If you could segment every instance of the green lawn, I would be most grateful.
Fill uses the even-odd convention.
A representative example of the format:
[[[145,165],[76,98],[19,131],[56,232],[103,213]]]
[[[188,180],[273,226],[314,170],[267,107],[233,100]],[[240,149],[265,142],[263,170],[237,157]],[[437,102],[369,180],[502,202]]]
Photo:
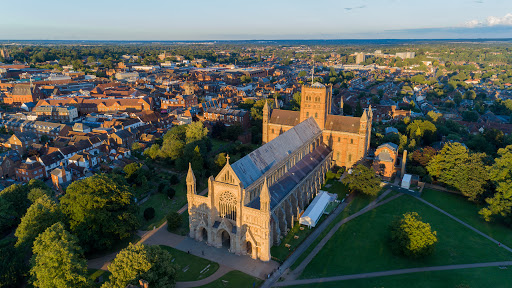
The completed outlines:
[[[512,229],[500,223],[492,222],[486,222],[478,213],[484,206],[469,201],[464,197],[460,195],[429,189],[423,189],[422,198],[442,209],[465,222],[482,232],[512,248]]]
[[[512,254],[494,244],[490,241],[409,195],[404,195],[394,200],[368,212],[343,225],[333,236],[305,269],[300,277],[302,279],[334,276],[417,267],[511,260]],[[422,219],[431,224],[433,230],[437,231],[438,241],[434,254],[424,259],[412,259],[392,254],[387,240],[389,236],[388,227],[395,217],[411,211],[418,212]]]
[[[163,224],[166,220],[166,216],[169,212],[178,210],[184,206],[187,202],[186,193],[185,177],[182,178],[179,184],[171,186],[176,192],[175,196],[171,200],[165,195],[161,193],[155,193],[150,196],[149,199],[140,205],[139,218],[142,224],[141,230],[152,230],[154,226],[158,227]],[[149,207],[153,207],[155,210],[155,216],[152,220],[146,221],[143,216],[144,210]]]
[[[295,286],[296,287],[329,288],[347,287],[356,288],[376,287],[385,288],[405,287],[426,288],[459,288],[482,287],[505,288],[511,287],[512,271],[512,266],[507,269],[501,269],[497,267],[485,267],[483,268],[477,268],[454,270],[442,271],[424,272],[371,278],[367,279],[360,279],[330,282],[324,283]]]
[[[102,283],[103,283],[108,280],[111,274],[110,272],[98,269],[88,269],[88,276],[93,282],[93,287],[97,287],[97,288],[101,287]]]
[[[172,247],[160,245],[161,248],[166,250],[170,252],[174,259],[175,259],[173,263],[180,265],[176,281],[180,282],[191,281],[195,281],[203,279],[208,277],[216,272],[219,268],[219,264],[187,253],[173,248]]]
[[[220,278],[208,284],[200,287],[207,288],[226,288],[230,287],[235,288],[244,288],[259,287],[264,281],[254,277],[246,274],[242,272],[234,270],[236,271],[230,271]]]
[[[347,217],[359,211],[370,203],[378,197],[370,197],[363,194],[355,194],[354,198],[348,205],[329,225],[319,236],[306,250],[295,262],[291,267],[291,269],[295,269],[311,252],[325,236],[338,222]],[[379,192],[379,196],[385,190],[384,189]]]

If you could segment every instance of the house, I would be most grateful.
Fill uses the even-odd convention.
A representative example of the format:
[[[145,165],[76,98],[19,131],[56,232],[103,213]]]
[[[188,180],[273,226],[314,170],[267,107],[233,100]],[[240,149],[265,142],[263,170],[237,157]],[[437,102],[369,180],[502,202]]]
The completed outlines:
[[[59,167],[60,166],[65,166],[67,161],[66,160],[63,154],[59,151],[56,151],[42,156],[37,159],[44,167],[45,169],[46,175],[49,175],[52,170]]]
[[[128,148],[131,147],[132,143],[137,140],[135,134],[131,132],[127,129],[123,129],[112,134],[110,136],[111,141],[116,144],[120,147],[124,147]]]
[[[21,163],[21,157],[20,155],[17,151],[11,150],[0,154],[0,176],[6,178],[10,177],[14,177],[16,173],[16,169]]]
[[[244,129],[248,129],[250,125],[250,115],[244,110],[239,109],[235,109],[213,108],[213,107],[206,110],[203,115],[204,121],[215,122],[219,121],[227,125],[241,125]]]
[[[28,102],[32,102],[36,101],[40,98],[41,94],[39,93],[40,89],[37,85],[27,84],[16,84],[13,89],[4,99],[4,103],[9,104],[22,104]]]
[[[188,108],[194,106],[198,104],[198,100],[197,96],[193,95],[179,95],[174,98],[170,99],[165,99],[161,100],[161,109],[168,109],[172,110],[176,108]]]
[[[32,179],[42,179],[46,177],[46,170],[44,166],[42,164],[32,157],[33,158],[28,158],[25,162],[20,164],[20,165],[16,170],[16,180],[26,182],[30,181]]]
[[[60,167],[62,168],[57,168],[52,171],[51,174],[51,179],[53,184],[57,190],[62,191],[63,186],[67,186],[65,185],[68,184],[72,181],[72,176],[70,171],[65,169],[64,167]]]
[[[86,152],[82,152],[76,154],[68,160],[70,165],[75,164],[76,166],[85,168],[88,170],[92,167],[96,166],[98,164],[98,160],[96,156],[94,156],[98,154],[96,153],[94,154]]]
[[[11,136],[5,145],[7,147],[18,152],[21,155],[23,155],[31,145],[39,142],[39,138],[38,137],[35,133],[29,132],[17,132]]]

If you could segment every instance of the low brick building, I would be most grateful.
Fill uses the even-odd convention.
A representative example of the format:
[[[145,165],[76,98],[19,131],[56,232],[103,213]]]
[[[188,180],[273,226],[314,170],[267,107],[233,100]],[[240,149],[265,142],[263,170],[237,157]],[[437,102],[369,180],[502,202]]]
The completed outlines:
[[[393,143],[386,143],[377,147],[373,164],[373,168],[376,172],[380,176],[387,180],[391,179],[396,173],[399,167],[398,156],[398,146]]]
[[[221,122],[227,125],[240,125],[245,129],[249,128],[250,124],[250,116],[248,112],[244,110],[238,109],[233,109],[215,108],[213,107],[206,110],[203,115],[204,121],[215,122]]]
[[[20,165],[16,170],[16,179],[19,181],[27,182],[31,180],[32,179],[42,179],[46,177],[46,171],[44,166],[40,163],[34,159],[30,158],[28,158],[24,163],[20,164]]]

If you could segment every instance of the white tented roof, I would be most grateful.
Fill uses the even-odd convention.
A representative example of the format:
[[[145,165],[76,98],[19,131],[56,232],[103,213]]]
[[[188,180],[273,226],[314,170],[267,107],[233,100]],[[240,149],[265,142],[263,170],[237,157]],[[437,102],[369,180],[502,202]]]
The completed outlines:
[[[322,215],[326,207],[331,200],[331,196],[325,191],[321,191],[315,198],[312,202],[308,207],[302,216],[299,220],[300,224],[309,226],[310,227],[315,227],[318,221]]]

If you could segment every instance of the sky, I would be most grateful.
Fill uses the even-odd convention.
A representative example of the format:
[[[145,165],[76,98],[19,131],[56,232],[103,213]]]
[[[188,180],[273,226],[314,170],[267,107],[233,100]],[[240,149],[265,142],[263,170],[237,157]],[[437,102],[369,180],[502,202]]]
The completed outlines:
[[[230,0],[188,0],[184,1],[166,0],[88,0],[84,1],[68,0],[2,0],[0,11],[0,39],[6,40],[223,40],[330,39],[441,39],[472,38],[512,38],[512,0],[308,0],[260,0],[256,1]]]

